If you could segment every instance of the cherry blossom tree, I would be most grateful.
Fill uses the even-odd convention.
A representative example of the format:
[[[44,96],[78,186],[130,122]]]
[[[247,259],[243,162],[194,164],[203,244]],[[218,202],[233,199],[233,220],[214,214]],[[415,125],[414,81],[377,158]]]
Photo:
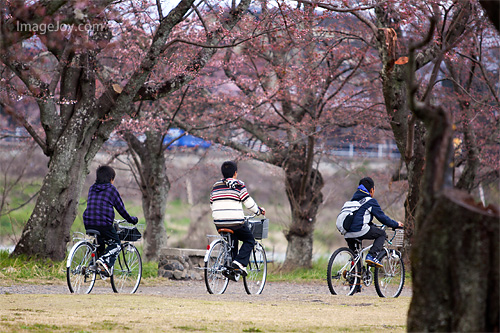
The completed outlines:
[[[360,40],[332,24],[340,17],[318,15],[309,5],[299,9],[289,7],[286,2],[277,1],[277,6],[268,6],[264,0],[255,16],[255,22],[240,22],[240,28],[251,32],[258,28],[267,29],[267,33],[236,48],[227,50],[222,58],[214,58],[210,65],[216,67],[209,76],[200,78],[195,88],[198,94],[197,101],[180,111],[174,122],[187,131],[238,151],[244,156],[280,167],[284,172],[286,193],[291,209],[291,221],[284,232],[288,242],[284,269],[311,266],[313,249],[313,233],[318,209],[323,201],[322,189],[325,181],[317,168],[322,155],[321,145],[330,132],[341,127],[355,126],[359,123],[368,122],[380,123],[380,113],[367,111],[374,108],[370,99],[371,91],[363,83],[370,76],[361,74],[363,68],[367,73],[373,60]],[[212,67],[207,66],[204,71],[210,71]]]
[[[192,80],[205,65],[228,34],[248,9],[251,0],[232,1],[229,5],[222,3],[215,7],[212,1],[202,2],[209,5],[209,13],[200,11],[194,0],[183,0],[164,16],[160,2],[138,1],[127,2],[106,0],[76,2],[62,0],[58,1],[3,1],[0,5],[0,59],[2,63],[2,85],[15,81],[7,90],[12,93],[3,102],[8,112],[14,114],[49,158],[49,170],[45,177],[33,212],[13,253],[47,257],[58,260],[64,259],[70,228],[76,215],[76,207],[90,162],[124,116],[134,117],[136,110],[133,104],[142,101],[163,99]],[[178,29],[189,29],[188,21],[198,26],[205,26],[210,30],[199,40],[186,40],[171,37],[172,32]],[[39,116],[36,122],[29,122],[26,116],[11,107],[12,99],[27,98],[33,102]],[[177,62],[176,53],[178,46],[189,42],[198,52],[187,62]],[[133,14],[139,12],[151,18],[147,27],[139,26]],[[153,73],[158,63],[169,63],[170,72]],[[135,32],[149,29],[151,33],[138,36]]]
[[[340,5],[334,1],[317,1],[299,0],[298,3],[312,4],[322,9],[339,13],[349,13],[358,19],[368,30],[372,37],[371,47],[378,53],[381,65],[380,76],[382,80],[382,89],[386,111],[395,140],[407,170],[408,192],[405,204],[405,248],[409,248],[413,236],[415,212],[420,196],[420,187],[424,170],[425,156],[425,128],[422,122],[412,115],[408,107],[406,82],[408,73],[408,42],[411,38],[424,35],[428,24],[426,18],[436,14],[439,18],[438,27],[431,42],[416,52],[416,69],[420,78],[429,75],[429,65],[439,57],[449,56],[449,51],[456,47],[470,32],[480,16],[473,2],[460,0],[451,2],[415,1],[388,1],[377,3],[370,2],[345,1]],[[442,52],[444,47],[446,52]]]

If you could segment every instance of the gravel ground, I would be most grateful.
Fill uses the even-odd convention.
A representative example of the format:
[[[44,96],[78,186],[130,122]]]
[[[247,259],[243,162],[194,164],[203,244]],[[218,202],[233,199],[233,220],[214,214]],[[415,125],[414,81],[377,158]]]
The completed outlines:
[[[262,294],[257,296],[250,296],[246,294],[242,281],[230,283],[224,295],[210,295],[206,290],[204,281],[172,281],[168,280],[160,285],[152,286],[147,286],[141,285],[136,293],[139,295],[151,295],[171,297],[203,299],[213,299],[213,297],[225,298],[236,301],[241,300],[241,301],[248,300],[248,297],[259,297],[259,299],[264,301],[283,300],[301,300],[316,297],[326,297],[330,295],[326,282],[300,283],[278,282],[267,282],[264,290]],[[68,286],[62,284],[55,285],[22,285],[0,286],[0,294],[69,294]],[[108,281],[98,281],[91,294],[111,294],[113,293]],[[373,286],[368,287],[364,287],[362,293],[353,296],[377,296],[376,292]],[[405,287],[402,292],[401,296],[411,296],[411,288]]]

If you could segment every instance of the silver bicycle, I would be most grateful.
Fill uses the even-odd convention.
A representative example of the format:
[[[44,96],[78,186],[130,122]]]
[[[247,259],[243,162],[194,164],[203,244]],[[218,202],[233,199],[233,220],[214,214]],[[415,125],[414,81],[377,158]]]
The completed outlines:
[[[327,281],[330,292],[335,295],[351,295],[361,291],[362,284],[368,287],[373,281],[377,294],[381,297],[398,297],[401,293],[403,289],[405,280],[405,270],[401,252],[388,246],[393,245],[397,235],[401,235],[402,228],[397,230],[393,229],[394,233],[390,239],[386,239],[386,244],[378,257],[383,267],[374,267],[368,266],[365,262],[366,256],[372,245],[362,248],[362,241],[356,238],[356,251],[354,252],[347,247],[343,247],[336,250],[330,257],[327,270]],[[385,224],[381,229],[386,229]]]
[[[76,242],[70,251],[67,260],[66,271],[68,287],[71,293],[90,293],[94,287],[97,276],[104,280],[108,278],[96,267],[96,260],[98,259],[97,248],[98,246],[97,237],[100,231],[87,229],[85,235],[82,233],[76,233],[74,240]],[[116,260],[110,277],[110,281],[112,288],[115,293],[135,293],[139,286],[142,275],[142,261],[138,250],[131,242],[139,240],[141,235],[137,228],[130,226],[128,227],[120,225],[126,220],[115,220],[115,225],[118,229],[118,234],[121,241],[121,252]]]
[[[235,274],[231,265],[233,260],[232,255],[232,239],[233,229],[222,229],[218,229],[219,235],[208,247],[204,258],[205,264],[205,282],[207,290],[210,294],[223,294],[227,288],[230,279],[236,280],[240,277]],[[245,223],[248,223],[256,241],[256,243],[251,253],[250,260],[247,269],[248,275],[243,278],[244,285],[245,289],[248,294],[261,294],[265,286],[267,275],[267,260],[264,248],[260,240],[267,237],[268,229],[268,219],[261,219],[253,220],[254,216],[245,216]]]

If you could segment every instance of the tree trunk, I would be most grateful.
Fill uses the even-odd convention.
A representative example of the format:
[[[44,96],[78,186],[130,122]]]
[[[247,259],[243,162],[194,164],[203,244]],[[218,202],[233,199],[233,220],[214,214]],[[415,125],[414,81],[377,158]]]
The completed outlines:
[[[408,318],[408,331],[478,332],[499,331],[499,228],[499,214],[498,207],[478,208],[472,197],[461,191],[454,189],[438,195],[432,208],[426,215],[415,236],[412,252],[413,295]]]
[[[66,254],[66,245],[70,240],[69,232],[77,213],[77,206],[85,178],[88,173],[88,165],[92,159],[87,157],[87,149],[69,149],[61,143],[50,159],[48,172],[44,179],[35,207],[24,229],[21,237],[15,248],[13,255],[23,254],[32,257],[43,257],[58,261],[64,259]],[[61,140],[67,143],[69,141]]]
[[[170,185],[165,164],[165,159],[161,132],[146,132],[146,139],[144,143],[139,142],[136,138],[129,137],[129,145],[140,158],[140,163],[136,159],[136,166],[139,172],[140,178],[138,182],[142,193],[142,202],[143,210],[146,221],[146,229],[144,233],[144,254],[147,260],[153,260],[157,259],[160,249],[167,245],[167,236],[164,221],[167,199]]]
[[[424,136],[425,128],[421,122],[417,122],[414,129],[413,148],[413,152],[407,163],[408,177],[408,191],[404,206],[405,208],[405,219],[403,253],[406,261],[408,260],[412,243],[414,230],[416,210],[420,195],[420,189],[424,171],[425,161]]]
[[[291,207],[292,221],[289,230],[284,234],[288,242],[285,261],[283,265],[283,269],[308,268],[312,267],[313,237],[314,227],[319,206],[323,201],[323,196],[321,192],[324,185],[323,179],[319,171],[313,168],[308,175],[304,169],[302,163],[288,165],[285,169],[286,181],[286,188],[287,196]],[[306,182],[302,181],[306,176]]]

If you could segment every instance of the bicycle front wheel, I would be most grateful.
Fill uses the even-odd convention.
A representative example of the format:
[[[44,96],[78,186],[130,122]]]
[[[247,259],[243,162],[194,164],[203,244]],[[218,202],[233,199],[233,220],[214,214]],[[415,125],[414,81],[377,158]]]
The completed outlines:
[[[223,294],[227,288],[229,280],[222,274],[225,269],[224,265],[226,256],[231,255],[225,251],[226,249],[222,240],[218,240],[220,241],[215,242],[208,251],[208,258],[205,264],[205,274],[204,274],[207,291],[211,294]]]
[[[327,269],[327,281],[330,292],[334,295],[344,295],[346,296],[354,294],[356,286],[360,284],[360,272],[359,265],[356,264],[355,259],[355,254],[348,248],[344,247],[336,250],[330,257]]]
[[[139,286],[142,275],[142,261],[139,252],[135,246],[129,243],[122,245],[122,249],[114,265],[112,274],[110,280],[112,288],[115,293],[135,293]]]
[[[93,245],[87,242],[81,242],[71,249],[68,260],[66,273],[68,286],[71,293],[83,293],[87,294],[91,292],[96,280],[96,270],[89,267],[93,264],[93,259],[92,255],[94,249]]]
[[[398,297],[402,292],[405,280],[405,270],[403,261],[399,252],[394,250],[389,250],[389,256],[386,251],[380,261],[383,267],[376,267],[374,273],[375,277],[374,278],[376,292],[381,297]]]
[[[244,279],[244,284],[247,294],[261,294],[264,288],[267,276],[267,260],[265,251],[263,247],[260,243],[257,243],[252,251],[247,269],[248,275]]]

